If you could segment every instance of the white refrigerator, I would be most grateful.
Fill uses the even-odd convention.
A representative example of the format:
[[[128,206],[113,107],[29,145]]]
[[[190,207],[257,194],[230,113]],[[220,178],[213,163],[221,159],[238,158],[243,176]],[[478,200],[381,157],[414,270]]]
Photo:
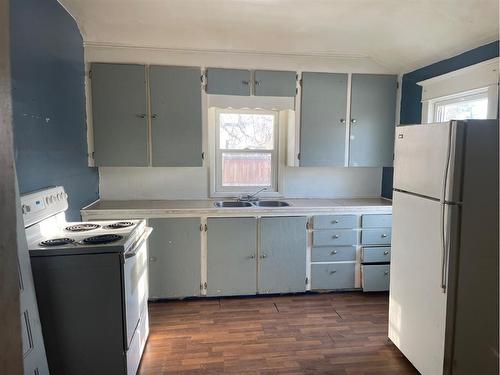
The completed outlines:
[[[400,126],[395,131],[393,214],[389,316],[389,337],[422,375],[451,374],[498,374],[499,269],[499,207],[498,120],[469,120],[443,123]]]

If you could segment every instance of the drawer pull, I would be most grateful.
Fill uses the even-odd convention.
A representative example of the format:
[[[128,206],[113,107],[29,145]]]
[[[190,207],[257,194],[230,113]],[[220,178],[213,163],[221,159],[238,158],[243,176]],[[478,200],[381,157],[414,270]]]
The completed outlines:
[[[384,255],[388,255],[389,253],[389,251],[384,251]]]
[[[385,234],[381,234],[381,238],[386,238],[387,236],[387,234],[383,233]]]
[[[334,220],[333,219],[332,224],[337,224],[340,222],[338,220]]]
[[[333,250],[331,253],[331,255],[333,255],[337,254],[337,250]]]
[[[331,270],[333,271],[330,271],[330,275],[334,274],[338,271],[335,270]]]
[[[334,239],[338,239],[340,237],[337,233],[336,235],[333,235],[332,238]]]
[[[384,274],[384,275],[388,275],[389,273],[389,271],[385,271]]]

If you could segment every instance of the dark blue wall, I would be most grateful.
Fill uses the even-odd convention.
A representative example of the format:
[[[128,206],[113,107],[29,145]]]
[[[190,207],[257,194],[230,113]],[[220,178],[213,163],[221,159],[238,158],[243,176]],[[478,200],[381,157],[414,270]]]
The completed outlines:
[[[69,196],[69,209],[67,214],[68,220],[80,220],[79,209],[98,198],[98,173],[96,168],[88,168],[87,163],[87,144],[85,108],[83,41],[75,21],[56,0],[12,0],[11,5],[11,56],[14,141],[16,166],[20,191],[24,193],[54,185],[63,185]]]
[[[422,87],[416,84],[418,82],[472,65],[494,58],[499,56],[499,40],[477,48],[453,57],[419,69],[403,75],[402,80],[401,106],[400,117],[400,124],[416,124],[421,123],[421,114],[422,108],[421,104],[422,92]],[[384,168],[382,180],[382,196],[392,199],[393,175],[393,168]]]

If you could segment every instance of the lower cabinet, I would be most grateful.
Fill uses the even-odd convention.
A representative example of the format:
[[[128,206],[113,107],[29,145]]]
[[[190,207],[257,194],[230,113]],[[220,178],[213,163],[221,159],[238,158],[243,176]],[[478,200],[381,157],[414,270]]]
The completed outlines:
[[[304,292],[306,287],[306,257],[307,235],[306,229],[307,217],[269,217],[260,219],[260,240],[258,266],[258,292],[262,294],[269,293],[279,293]]]
[[[207,235],[208,239],[207,260],[207,295],[212,296],[244,295],[275,293],[304,292],[306,287],[306,252],[307,240],[306,225],[307,219],[303,217],[269,217],[260,219],[252,218],[209,218]]]
[[[353,289],[355,286],[355,263],[332,263],[330,264],[312,264],[311,275],[312,289]]]
[[[200,295],[201,255],[200,228],[200,218],[165,218],[161,219],[148,219],[149,226],[154,228],[149,240],[149,295],[150,299],[167,298],[180,298]]]
[[[367,292],[374,291],[385,291],[389,290],[390,272],[390,264],[377,264],[373,265],[362,265],[362,285],[363,291]]]
[[[207,235],[208,239],[207,258],[207,295],[212,296],[245,295],[257,294],[257,266],[256,262],[257,256],[257,218],[237,218],[209,218],[207,222],[208,228]]]

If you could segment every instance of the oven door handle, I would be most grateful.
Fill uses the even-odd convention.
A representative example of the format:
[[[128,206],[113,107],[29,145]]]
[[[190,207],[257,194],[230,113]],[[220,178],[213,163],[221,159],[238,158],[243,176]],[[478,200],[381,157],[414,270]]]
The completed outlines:
[[[132,248],[134,250],[130,250],[125,253],[125,259],[131,258],[137,255],[138,252],[142,244],[147,240],[153,229],[153,228],[149,227],[145,227],[144,232],[139,238],[136,242]]]

